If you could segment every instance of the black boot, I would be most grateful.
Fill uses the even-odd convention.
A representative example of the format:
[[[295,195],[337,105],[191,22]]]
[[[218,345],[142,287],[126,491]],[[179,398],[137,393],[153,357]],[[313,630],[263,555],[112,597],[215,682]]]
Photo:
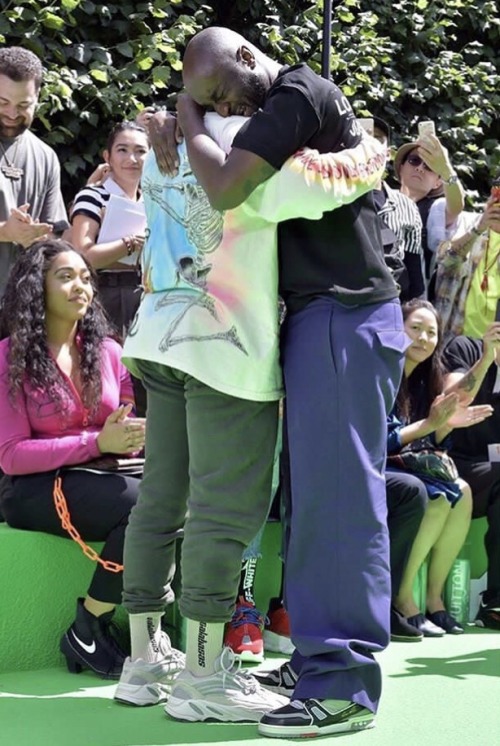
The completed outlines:
[[[77,611],[75,621],[63,636],[60,643],[60,649],[66,659],[68,670],[73,673],[80,673],[83,668],[89,668],[102,678],[109,679],[119,679],[126,655],[111,633],[110,628],[113,611],[96,617],[86,610],[83,604],[83,599],[79,598],[77,602]]]

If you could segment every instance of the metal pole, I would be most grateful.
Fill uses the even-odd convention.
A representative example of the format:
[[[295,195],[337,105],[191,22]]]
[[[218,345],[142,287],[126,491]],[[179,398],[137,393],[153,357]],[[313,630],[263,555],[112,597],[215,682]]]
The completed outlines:
[[[332,0],[324,0],[322,35],[322,67],[321,69],[322,77],[329,79],[330,77],[330,60],[331,46],[332,24]]]

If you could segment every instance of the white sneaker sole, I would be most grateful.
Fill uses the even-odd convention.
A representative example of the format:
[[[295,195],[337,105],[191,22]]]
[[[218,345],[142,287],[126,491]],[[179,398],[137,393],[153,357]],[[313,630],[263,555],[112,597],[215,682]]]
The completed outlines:
[[[232,706],[214,703],[205,699],[187,700],[174,697],[170,697],[167,702],[164,709],[167,715],[176,720],[195,722],[204,722],[208,721],[223,722],[258,722],[270,710],[258,709],[249,709],[236,705]]]
[[[291,656],[296,648],[290,638],[264,629],[263,635],[264,647],[266,651],[278,653]]]
[[[140,685],[133,685],[125,683],[120,683],[115,691],[114,700],[123,704],[142,707],[147,706],[153,706],[167,701],[171,690],[171,686],[159,683],[151,682],[151,683]]]
[[[365,715],[361,715],[349,721],[322,727],[313,725],[292,726],[274,725],[259,723],[258,728],[258,733],[263,736],[282,738],[316,737],[339,733],[354,732],[371,728],[375,726],[375,720],[372,713]]]

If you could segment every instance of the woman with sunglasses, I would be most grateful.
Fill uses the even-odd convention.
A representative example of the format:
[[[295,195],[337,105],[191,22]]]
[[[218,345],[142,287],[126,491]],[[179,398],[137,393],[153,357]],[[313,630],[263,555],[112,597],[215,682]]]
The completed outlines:
[[[453,223],[464,208],[463,190],[457,175],[453,170],[447,150],[435,135],[429,134],[416,141],[405,144],[398,149],[394,162],[395,177],[401,182],[401,192],[406,195],[415,202],[419,210],[423,225],[422,240],[425,261],[426,277],[429,283],[434,272],[433,257],[438,244],[433,239],[433,223],[442,221],[442,206],[445,205],[445,228]],[[431,286],[428,293],[432,300],[433,291]]]

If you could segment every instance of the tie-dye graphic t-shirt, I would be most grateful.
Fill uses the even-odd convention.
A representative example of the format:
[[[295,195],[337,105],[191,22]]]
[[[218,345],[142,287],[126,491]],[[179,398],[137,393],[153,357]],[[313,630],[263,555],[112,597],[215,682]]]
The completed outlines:
[[[184,144],[179,145],[180,167],[175,177],[161,175],[152,150],[148,155],[143,168],[142,185],[148,227],[142,262],[144,292],[140,306],[125,342],[123,360],[133,373],[138,373],[133,361],[140,359],[156,362],[176,368],[229,395],[257,401],[275,400],[282,396],[282,380],[278,357],[278,313],[277,222],[299,215],[318,220],[325,211],[354,200],[374,186],[383,172],[385,157],[382,147],[374,140],[367,138],[353,150],[319,156],[316,151],[301,151],[288,161],[279,172],[257,188],[243,205],[223,213],[212,209],[205,194],[192,173]],[[222,127],[226,132],[230,122],[211,114],[206,117],[207,126],[217,141]]]

